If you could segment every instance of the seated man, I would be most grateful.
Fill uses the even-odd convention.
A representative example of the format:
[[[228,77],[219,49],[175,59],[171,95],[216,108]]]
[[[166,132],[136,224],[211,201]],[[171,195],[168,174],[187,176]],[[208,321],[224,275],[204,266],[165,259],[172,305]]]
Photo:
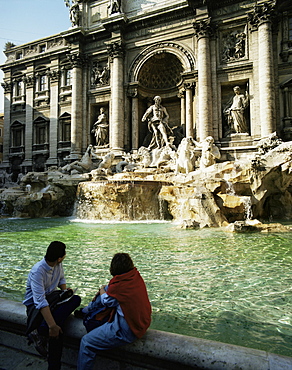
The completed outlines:
[[[63,332],[62,328],[67,317],[80,305],[81,299],[78,295],[73,295],[73,291],[66,288],[66,283],[62,263],[66,255],[66,245],[58,240],[50,243],[44,258],[33,266],[28,276],[25,297],[23,303],[26,305],[28,318],[27,323],[27,329],[26,333],[29,339],[33,343],[40,354],[48,358],[48,370],[57,370],[61,368],[61,360],[63,344]],[[70,299],[59,304],[63,299],[71,296]],[[47,342],[50,344],[47,352]],[[57,291],[57,286],[61,289]]]

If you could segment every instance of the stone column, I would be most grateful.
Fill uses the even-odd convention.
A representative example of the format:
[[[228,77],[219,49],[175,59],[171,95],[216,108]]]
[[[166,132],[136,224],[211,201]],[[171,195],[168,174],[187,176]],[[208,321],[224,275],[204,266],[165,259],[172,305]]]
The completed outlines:
[[[254,27],[258,29],[258,52],[259,60],[258,58],[259,66],[259,92],[258,90],[259,98],[260,111],[261,133],[262,136],[266,136],[275,131],[275,91],[274,86],[275,86],[272,37],[272,20],[274,12],[274,7],[271,2],[265,2],[265,4],[256,6],[254,11],[250,16],[250,22]]]
[[[8,168],[10,167],[9,162],[9,149],[11,144],[10,141],[10,127],[11,103],[12,83],[10,82],[3,82],[2,86],[4,90],[4,126],[3,147],[3,161],[2,166]]]
[[[71,117],[71,148],[70,159],[78,159],[81,157],[82,141],[82,105],[83,101],[82,96],[82,69],[83,59],[80,54],[72,54],[68,56],[72,64],[72,94]]]
[[[34,94],[35,78],[33,74],[33,67],[29,67],[29,73],[25,76],[26,94],[26,107],[25,130],[25,159],[23,163],[22,162],[22,167],[24,167],[26,171],[31,171],[32,165],[32,155],[33,135],[34,108],[33,110],[34,103]]]
[[[46,163],[47,166],[52,166],[58,164],[57,156],[58,138],[58,121],[59,113],[58,104],[59,88],[59,84],[60,72],[57,70],[53,70],[49,72],[50,84],[50,116],[49,139],[49,157]]]
[[[197,58],[198,64],[198,88],[199,114],[199,118],[198,133],[200,141],[204,140],[207,136],[212,135],[212,90],[211,79],[210,46],[210,42],[209,38],[212,33],[212,30],[210,24],[210,18],[200,21],[194,23],[194,27],[198,42]]]
[[[132,150],[138,150],[139,144],[139,122],[138,97],[138,93],[137,88],[131,89],[131,90],[129,94],[132,99],[132,113],[131,122],[132,142]]]
[[[186,114],[185,97],[185,90],[183,89],[181,89],[177,97],[181,99],[181,125],[183,129],[183,133],[185,137],[186,135]]]
[[[186,93],[185,102],[185,109],[186,125],[185,123],[186,131],[186,137],[193,137],[194,134],[193,129],[193,84],[191,83],[185,83],[184,85]]]
[[[124,54],[124,50],[123,45],[121,41],[116,41],[118,42],[114,42],[108,46],[108,51],[110,56],[111,66],[111,103],[112,101],[111,110],[111,116],[109,124],[110,136],[110,149],[119,151],[124,149],[124,85],[123,60]]]

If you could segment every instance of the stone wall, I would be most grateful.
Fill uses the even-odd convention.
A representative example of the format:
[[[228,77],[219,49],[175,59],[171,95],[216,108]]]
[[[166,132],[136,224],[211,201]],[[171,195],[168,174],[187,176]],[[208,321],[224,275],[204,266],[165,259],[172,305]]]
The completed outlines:
[[[95,370],[102,368],[117,370],[123,368],[128,368],[134,370],[149,369],[158,370],[162,369],[185,370],[195,369],[216,370],[290,370],[292,366],[292,358],[243,347],[169,333],[149,329],[142,339],[118,349],[107,351],[96,358]],[[27,352],[37,354],[33,347],[27,345],[24,335],[26,318],[24,305],[0,298],[0,344],[6,346]],[[64,363],[76,366],[78,348],[80,339],[86,332],[81,320],[70,316],[65,333],[65,345],[62,359]]]

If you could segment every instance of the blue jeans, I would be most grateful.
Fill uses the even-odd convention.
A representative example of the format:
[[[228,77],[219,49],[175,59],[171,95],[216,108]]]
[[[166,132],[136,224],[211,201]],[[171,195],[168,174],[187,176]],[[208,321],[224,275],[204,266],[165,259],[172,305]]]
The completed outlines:
[[[100,326],[94,329],[82,337],[81,341],[78,358],[77,370],[89,370],[93,369],[96,352],[100,350],[105,350],[121,346],[125,344],[130,343],[137,339],[131,330],[124,317],[116,313],[113,322],[109,323],[107,322]]]

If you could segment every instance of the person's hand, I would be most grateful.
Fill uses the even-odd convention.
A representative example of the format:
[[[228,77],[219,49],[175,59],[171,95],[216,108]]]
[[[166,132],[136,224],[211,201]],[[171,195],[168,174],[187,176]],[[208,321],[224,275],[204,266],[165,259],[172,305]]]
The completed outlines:
[[[98,291],[92,300],[92,302],[95,302],[97,298],[100,294],[100,292]]]
[[[49,328],[49,336],[54,338],[58,339],[59,335],[63,333],[61,327],[60,327],[57,324],[53,325],[53,326]]]
[[[101,287],[99,291],[100,294],[103,295],[101,294],[105,293],[105,289],[106,285],[105,285],[101,286]]]

